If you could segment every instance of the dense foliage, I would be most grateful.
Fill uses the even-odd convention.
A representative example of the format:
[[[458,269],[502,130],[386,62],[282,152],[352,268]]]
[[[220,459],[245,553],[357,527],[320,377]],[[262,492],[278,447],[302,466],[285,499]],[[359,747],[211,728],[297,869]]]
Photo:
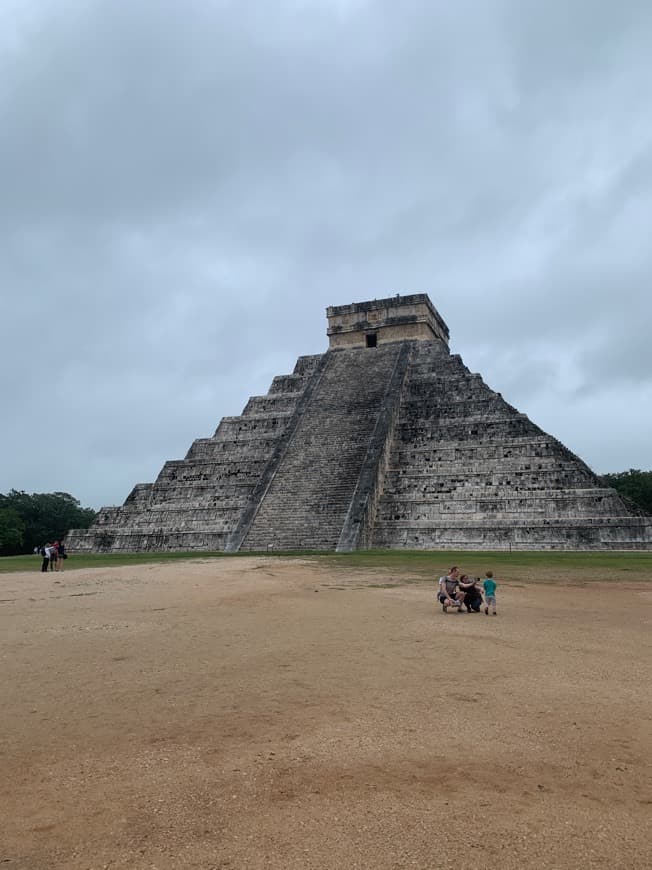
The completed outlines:
[[[33,548],[49,541],[62,539],[71,528],[88,528],[97,516],[94,510],[81,507],[79,501],[69,494],[61,492],[28,494],[23,491],[11,490],[7,495],[0,494],[0,555],[15,555],[33,552]]]
[[[619,494],[630,499],[646,512],[652,514],[652,471],[642,471],[634,469],[628,471],[603,475],[602,479],[606,485],[612,487],[617,490]]]

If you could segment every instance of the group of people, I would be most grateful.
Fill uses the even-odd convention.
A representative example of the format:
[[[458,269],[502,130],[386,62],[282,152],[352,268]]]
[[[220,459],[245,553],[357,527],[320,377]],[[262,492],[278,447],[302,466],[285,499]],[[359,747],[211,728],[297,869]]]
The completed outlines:
[[[470,577],[465,574],[460,574],[458,566],[453,566],[447,575],[442,576],[439,580],[438,589],[438,599],[441,604],[444,613],[448,612],[449,607],[456,608],[458,613],[464,612],[463,607],[466,607],[466,613],[480,612],[482,608],[487,616],[492,609],[493,615],[497,615],[496,602],[496,592],[497,584],[493,577],[493,571],[487,571],[480,589],[480,578]]]
[[[38,550],[43,559],[41,571],[46,573],[48,570],[59,571],[64,571],[64,561],[67,557],[66,549],[63,541],[56,541],[52,542],[48,542]]]

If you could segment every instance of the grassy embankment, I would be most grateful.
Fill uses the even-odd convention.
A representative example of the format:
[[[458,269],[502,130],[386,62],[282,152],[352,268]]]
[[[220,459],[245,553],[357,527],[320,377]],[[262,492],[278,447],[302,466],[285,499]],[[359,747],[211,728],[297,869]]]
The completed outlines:
[[[316,560],[344,574],[378,572],[384,577],[404,582],[431,581],[456,563],[465,574],[482,577],[486,570],[492,570],[497,577],[507,582],[529,581],[586,583],[592,581],[648,581],[652,579],[652,552],[552,552],[400,551],[373,550],[344,554],[293,551],[289,552],[224,554],[220,552],[143,553],[119,554],[72,554],[66,562],[65,570],[127,566],[194,559],[221,559],[248,556],[288,557]],[[0,573],[40,570],[41,557],[33,555],[0,558]]]

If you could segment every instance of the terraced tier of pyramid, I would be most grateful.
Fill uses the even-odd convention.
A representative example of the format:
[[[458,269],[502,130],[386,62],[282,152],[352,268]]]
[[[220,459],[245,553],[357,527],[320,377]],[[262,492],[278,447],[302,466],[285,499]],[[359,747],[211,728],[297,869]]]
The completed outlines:
[[[138,484],[121,507],[103,508],[91,529],[72,531],[67,538],[71,551],[248,550],[351,550],[363,548],[582,550],[652,548],[652,517],[643,515],[602,484],[585,463],[506,402],[448,350],[448,329],[426,295],[419,294],[328,308],[330,349],[324,354],[299,358],[292,374],[275,378],[267,395],[250,399],[241,416],[223,418],[213,437],[196,440],[183,460],[167,461],[154,484]]]

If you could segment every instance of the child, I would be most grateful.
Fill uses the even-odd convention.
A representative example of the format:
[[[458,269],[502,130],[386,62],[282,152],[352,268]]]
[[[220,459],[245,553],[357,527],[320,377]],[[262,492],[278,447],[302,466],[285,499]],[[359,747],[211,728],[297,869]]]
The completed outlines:
[[[497,584],[494,580],[492,571],[487,571],[486,576],[483,582],[483,586],[485,595],[485,606],[484,611],[487,616],[489,612],[489,606],[492,606],[493,610],[493,615],[497,615],[496,606],[496,595],[495,595]]]

